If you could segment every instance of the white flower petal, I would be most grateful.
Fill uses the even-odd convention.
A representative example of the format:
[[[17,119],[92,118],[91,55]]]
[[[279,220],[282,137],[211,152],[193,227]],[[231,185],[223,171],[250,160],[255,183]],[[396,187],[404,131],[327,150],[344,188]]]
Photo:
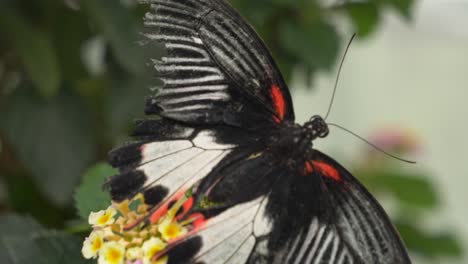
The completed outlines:
[[[103,233],[100,231],[93,231],[88,238],[86,238],[83,244],[82,251],[82,255],[87,259],[96,258],[98,253],[102,246],[104,242],[103,239]]]
[[[89,224],[95,227],[101,227],[109,225],[114,223],[115,220],[114,217],[117,213],[116,209],[110,206],[107,210],[103,211],[95,212],[91,212],[88,219]]]
[[[155,237],[153,237],[148,240],[144,242],[142,247],[144,255],[143,262],[144,260],[144,264],[148,263],[152,263],[151,261],[155,254],[160,251],[164,249],[166,247],[166,243],[161,240],[162,239]]]

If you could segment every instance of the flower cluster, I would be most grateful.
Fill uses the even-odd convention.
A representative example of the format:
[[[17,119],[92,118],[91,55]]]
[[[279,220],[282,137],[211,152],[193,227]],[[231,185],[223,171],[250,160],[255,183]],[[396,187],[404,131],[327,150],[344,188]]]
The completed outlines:
[[[83,243],[82,252],[83,256],[88,259],[97,258],[99,264],[163,264],[167,263],[167,257],[163,256],[155,259],[155,255],[165,249],[169,241],[188,233],[188,225],[192,221],[180,222],[175,215],[191,195],[186,193],[173,204],[168,211],[160,216],[154,224],[147,224],[140,219],[146,219],[150,212],[150,206],[144,203],[143,195],[138,195],[131,200],[126,200],[121,203],[115,203],[105,210],[97,212],[92,212],[89,216],[89,223],[93,228],[93,230]]]

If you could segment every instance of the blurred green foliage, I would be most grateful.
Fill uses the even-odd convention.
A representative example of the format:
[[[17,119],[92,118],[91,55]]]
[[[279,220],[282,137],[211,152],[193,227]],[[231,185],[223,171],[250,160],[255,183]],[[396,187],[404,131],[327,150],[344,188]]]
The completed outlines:
[[[428,178],[428,174],[424,173],[404,170],[396,163],[386,161],[372,166],[360,167],[353,172],[358,175],[361,182],[372,191],[377,198],[389,198],[393,199],[395,210],[391,213],[392,221],[399,231],[409,250],[414,254],[418,254],[427,258],[437,260],[441,257],[457,257],[462,255],[462,249],[455,233],[445,229],[436,231],[424,227],[425,217],[431,217],[431,212],[438,208],[440,198],[433,183]]]
[[[0,220],[0,258],[3,264],[18,263],[26,263],[49,264],[59,263],[76,264],[93,263],[89,261],[81,257],[81,250],[82,242],[79,237],[63,232],[46,230],[34,220],[28,217],[21,217],[14,215],[5,215]]]
[[[149,94],[148,84],[153,72],[145,67],[145,59],[157,57],[162,53],[158,46],[143,49],[137,45],[142,17],[147,7],[136,4],[132,1],[100,0],[1,0],[0,8],[0,215],[0,260],[4,259],[6,253],[1,248],[6,247],[11,257],[19,259],[14,263],[22,263],[35,258],[38,263],[61,263],[64,256],[76,256],[80,247],[79,239],[64,232],[48,231],[42,226],[76,232],[83,221],[78,216],[86,217],[90,210],[95,210],[108,201],[108,196],[99,188],[105,177],[113,173],[109,167],[99,162],[105,159],[107,152],[128,137],[134,119],[142,116],[144,96]],[[301,66],[312,79],[317,70],[331,70],[342,50],[341,44],[351,37],[338,28],[336,20],[345,21],[363,38],[377,30],[383,11],[389,7],[400,14],[403,19],[409,19],[413,0],[367,0],[352,4],[344,0],[332,5],[320,5],[324,1],[304,0],[235,0],[231,1],[253,25],[271,49],[287,80],[294,69]],[[362,177],[375,192],[385,192],[398,199],[400,204],[413,208],[429,210],[436,206],[437,196],[431,184],[422,177],[413,177],[386,171],[368,171],[362,173],[376,174],[380,177]],[[425,256],[459,255],[459,246],[450,234],[430,234],[417,228],[417,218],[397,218],[398,226],[411,249]],[[78,214],[73,205],[73,192],[81,181],[83,186],[76,192]],[[29,214],[37,220],[15,216],[10,213]],[[67,263],[85,263],[80,259],[67,258]],[[12,249],[18,239],[28,242]],[[436,251],[440,244],[447,245],[444,251]]]

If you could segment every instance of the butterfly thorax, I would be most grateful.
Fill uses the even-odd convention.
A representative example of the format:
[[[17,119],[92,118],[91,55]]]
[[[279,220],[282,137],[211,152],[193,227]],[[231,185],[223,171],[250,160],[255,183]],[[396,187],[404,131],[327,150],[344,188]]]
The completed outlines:
[[[286,124],[279,130],[277,134],[271,136],[269,146],[269,148],[273,154],[277,156],[278,160],[284,162],[284,157],[286,156],[290,158],[286,160],[287,166],[296,167],[296,162],[303,163],[302,159],[308,155],[305,154],[312,150],[313,140],[327,136],[329,132],[328,126],[322,117],[318,116],[313,116],[311,119],[302,125],[296,124]]]

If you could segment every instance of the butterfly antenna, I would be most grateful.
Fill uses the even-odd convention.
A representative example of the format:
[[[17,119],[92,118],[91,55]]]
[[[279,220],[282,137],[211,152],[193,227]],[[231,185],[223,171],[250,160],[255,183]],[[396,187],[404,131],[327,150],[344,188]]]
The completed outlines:
[[[369,145],[375,149],[383,153],[388,156],[400,161],[405,162],[410,164],[414,164],[417,162],[398,157],[386,151],[374,144],[364,138],[360,136],[356,133],[352,131],[334,123],[326,123],[330,126],[333,126],[343,130],[347,132],[361,140]]]
[[[332,95],[330,103],[326,114],[324,119],[325,121],[328,117],[331,111],[331,110],[334,100],[338,84],[341,72],[346,56],[351,45],[356,35],[356,33],[354,33],[350,39],[345,50],[345,52],[341,60],[339,68],[337,74],[336,78]]]

